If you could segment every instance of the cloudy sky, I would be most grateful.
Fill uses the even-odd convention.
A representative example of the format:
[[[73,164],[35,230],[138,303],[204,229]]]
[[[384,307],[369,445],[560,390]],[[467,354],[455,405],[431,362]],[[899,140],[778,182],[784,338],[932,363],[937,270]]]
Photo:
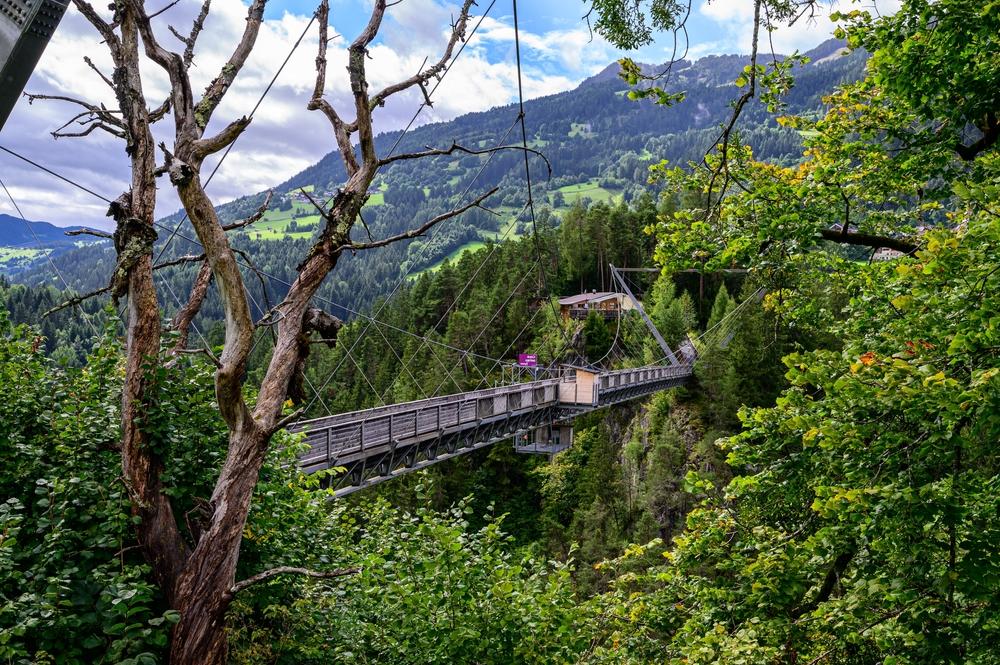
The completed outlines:
[[[332,150],[336,144],[322,115],[304,109],[314,81],[315,28],[308,33],[208,189],[218,203],[261,190],[283,181]],[[582,18],[587,6],[583,0],[532,0],[519,5],[526,96],[535,97],[569,89],[623,55],[590,31]],[[35,101],[31,106],[23,97],[0,133],[0,144],[27,156],[113,199],[127,187],[128,162],[119,140],[97,132],[83,139],[53,139],[49,133],[75,114],[68,103]],[[420,124],[512,102],[516,95],[511,0],[498,0],[434,96],[435,106],[420,113]],[[372,49],[368,72],[375,88],[416,72],[425,58],[437,59],[457,4],[446,0],[405,0],[390,8],[380,36]],[[116,106],[110,90],[82,60],[87,55],[105,72],[111,72],[110,59],[92,27],[71,7],[28,85],[29,93],[65,94]],[[217,126],[249,112],[310,19],[316,0],[271,0],[256,48],[213,120]],[[0,151],[0,175],[28,219],[108,228],[105,204]],[[695,0],[689,27],[689,56],[748,52],[752,16],[752,0]],[[244,0],[215,0],[199,44],[192,75],[198,91],[216,74],[243,30],[246,14]],[[345,36],[330,43],[327,96],[342,107],[347,98],[346,46],[368,19],[370,0],[331,0],[331,32]],[[832,25],[826,14],[773,34],[776,51],[806,50],[831,35]],[[156,19],[163,43],[181,48],[166,30],[169,24],[185,33],[202,0],[182,0]],[[419,93],[399,95],[376,116],[379,132],[404,126],[419,104]],[[166,80],[152,64],[143,73],[151,106],[166,97]],[[633,56],[648,63],[668,60],[675,45],[665,36]],[[167,215],[180,207],[167,182],[160,189],[158,212]],[[10,201],[0,191],[0,212],[15,214]],[[170,0],[148,0],[152,11],[168,4]],[[168,120],[159,124],[160,137],[169,139]],[[479,12],[489,6],[488,0],[479,0]]]

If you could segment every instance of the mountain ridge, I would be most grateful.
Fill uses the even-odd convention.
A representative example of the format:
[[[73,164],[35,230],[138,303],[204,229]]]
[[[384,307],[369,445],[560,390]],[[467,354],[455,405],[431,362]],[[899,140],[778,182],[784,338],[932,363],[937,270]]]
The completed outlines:
[[[628,85],[613,73],[614,64],[573,89],[525,101],[528,145],[545,153],[553,169],[549,179],[542,159],[531,157],[534,198],[540,221],[554,226],[576,202],[618,204],[660,194],[661,185],[648,183],[650,166],[664,160],[677,165],[699,161],[718,136],[719,124],[731,114],[732,82],[748,61],[748,56],[708,56],[676,70],[664,84],[673,90],[686,90],[687,100],[670,108],[627,99]],[[499,240],[516,238],[530,231],[530,219],[519,215],[527,203],[523,157],[518,149],[486,155],[459,154],[395,163],[382,170],[372,188],[358,233],[386,238],[461,205],[477,193],[500,188],[484,205],[438,226],[429,235],[379,249],[341,257],[335,274],[324,286],[320,296],[346,307],[339,315],[362,310],[406,277],[437,269],[446,258],[457,261],[463,252]],[[308,198],[325,201],[347,177],[336,150],[276,186],[270,209],[261,221],[232,235],[234,246],[252,256],[275,280],[267,287],[280,298],[321,226],[321,220]],[[401,137],[400,130],[376,136],[376,150],[384,156],[399,138],[398,152],[412,152],[456,143],[484,150],[500,143],[520,145],[517,104],[464,114],[451,120],[417,126]],[[808,52],[824,62],[795,68],[795,85],[786,97],[788,114],[822,114],[822,99],[838,85],[861,76],[867,55],[859,51],[827,59],[844,47],[833,39]],[[745,142],[759,159],[788,165],[801,159],[801,135],[777,124],[765,107],[755,100],[745,107],[738,126]],[[103,287],[115,262],[112,248],[73,249],[54,259],[74,288],[83,291]],[[220,217],[227,223],[253,215],[266,195],[260,191],[218,206]],[[199,252],[197,245],[177,236],[163,258]],[[29,283],[46,281],[45,266],[38,265],[17,277]],[[181,211],[159,221],[170,228],[184,219]],[[190,269],[158,271],[164,280],[176,272],[190,279]],[[188,221],[183,221],[182,234],[195,237]],[[177,293],[188,287],[184,281],[177,283]],[[300,188],[311,190],[308,197],[298,192]]]

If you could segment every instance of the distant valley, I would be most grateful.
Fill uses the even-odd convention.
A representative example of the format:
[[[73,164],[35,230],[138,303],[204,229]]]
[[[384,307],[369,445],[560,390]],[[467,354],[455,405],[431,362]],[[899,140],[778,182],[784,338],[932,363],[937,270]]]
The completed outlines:
[[[80,230],[86,227],[58,227],[47,222],[25,221],[18,217],[0,213],[0,276],[14,276],[42,261],[46,255],[54,257],[76,248],[93,245],[95,240],[105,242],[90,236],[67,236],[67,232]]]
[[[687,91],[687,99],[672,109],[626,99],[627,86],[617,75],[618,65],[614,63],[573,90],[532,100],[525,104],[529,146],[545,154],[553,170],[549,179],[543,159],[531,157],[535,205],[545,223],[558,224],[559,216],[575,203],[626,203],[647,192],[658,193],[647,183],[649,166],[665,159],[676,165],[700,159],[718,135],[718,119],[726,116],[734,91],[731,83],[747,61],[744,56],[712,56],[675,65],[667,88]],[[340,314],[347,316],[391,290],[403,275],[416,276],[485,243],[518,237],[531,229],[527,215],[518,216],[527,202],[522,153],[511,150],[488,155],[457,154],[391,165],[381,172],[362,215],[373,238],[393,234],[461,204],[479,192],[500,187],[484,209],[475,208],[435,229],[429,236],[343,259],[320,295],[343,306]],[[236,234],[234,244],[252,254],[267,273],[277,277],[256,295],[261,301],[280,296],[319,227],[320,217],[310,199],[326,201],[346,177],[338,153],[333,153],[276,187],[270,208],[260,221]],[[52,283],[49,265],[41,260],[45,248],[73,287],[82,291],[105,285],[115,260],[110,243],[77,247],[52,226],[39,236],[41,247],[16,233],[24,223],[17,219],[0,221],[0,228],[11,233],[0,238],[0,270],[24,283]],[[478,150],[520,143],[516,106],[510,105],[414,128],[400,140],[399,132],[384,133],[375,140],[382,155],[398,142],[397,153],[458,144]],[[808,53],[813,63],[797,70],[795,86],[787,97],[787,113],[819,113],[823,97],[841,83],[861,77],[866,56],[862,51],[843,55],[842,44],[832,39]],[[761,105],[751,104],[739,122],[743,138],[759,157],[780,164],[799,159],[802,138],[794,131],[780,127]],[[266,193],[262,192],[219,206],[223,220],[234,221],[250,215],[259,207]],[[164,257],[199,251],[186,220]],[[162,280],[191,280],[192,265],[158,272]],[[161,221],[161,240],[184,218],[179,212]],[[208,317],[218,312],[211,304],[204,309]],[[168,311],[177,305],[164,296]]]

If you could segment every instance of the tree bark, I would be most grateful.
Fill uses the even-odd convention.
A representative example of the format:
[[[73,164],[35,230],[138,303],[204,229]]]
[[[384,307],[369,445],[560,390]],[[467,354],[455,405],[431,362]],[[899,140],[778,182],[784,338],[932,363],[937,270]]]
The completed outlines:
[[[171,108],[175,131],[172,153],[161,144],[166,160],[166,170],[203,247],[206,267],[201,270],[187,308],[179,314],[178,323],[187,325],[199,305],[210,273],[220,294],[225,317],[225,342],[215,375],[215,390],[219,411],[229,431],[227,456],[211,496],[208,523],[190,552],[181,547],[170,560],[156,559],[154,566],[171,605],[181,616],[171,635],[170,660],[174,665],[225,664],[228,653],[224,617],[231,603],[244,528],[254,490],[272,436],[282,425],[282,409],[303,352],[302,340],[310,302],[344,250],[365,249],[352,243],[350,234],[381,164],[375,150],[372,113],[388,96],[425,82],[445,69],[456,44],[463,38],[472,0],[465,0],[440,62],[371,98],[365,71],[367,49],[377,33],[388,5],[386,0],[375,0],[368,24],[350,46],[348,67],[356,119],[346,123],[323,98],[328,7],[325,0],[316,15],[320,20],[320,47],[317,82],[310,108],[320,109],[332,120],[349,178],[324,215],[324,230],[300,266],[296,278],[280,307],[274,348],[252,412],[243,398],[242,384],[255,330],[240,266],[199,174],[205,157],[228,147],[250,125],[247,117],[237,119],[213,136],[204,135],[209,121],[252,50],[262,20],[265,0],[252,0],[244,33],[221,72],[209,85],[200,101],[195,101],[187,68],[199,28],[196,24],[186,44],[185,56],[165,50],[158,42],[141,0],[125,0],[125,5],[135,14],[146,55],[164,69],[171,81]],[[153,291],[153,300],[135,300],[144,316],[158,316]],[[157,519],[174,521],[167,500],[155,503]],[[422,231],[466,209],[468,205],[428,221],[416,231]],[[361,160],[354,155],[350,136],[358,134]],[[410,236],[405,234],[374,243],[373,247]],[[158,537],[154,532],[140,534],[144,541]],[[151,466],[149,475],[158,479],[159,469]],[[146,285],[152,290],[151,265]],[[205,8],[196,21],[204,21]],[[142,500],[153,501],[151,493]]]
[[[230,591],[234,585],[243,531],[252,496],[264,458],[270,435],[255,427],[232,431],[229,438],[229,453],[210,502],[213,512],[210,525],[188,558],[175,586],[175,607],[180,613],[180,620],[173,630],[171,644],[171,663],[175,665],[212,665],[225,663],[229,654],[225,628],[225,616],[232,599]]]
[[[898,251],[907,254],[913,254],[920,246],[903,238],[898,238],[858,233],[844,233],[840,230],[834,229],[823,229],[819,232],[823,239],[840,244],[846,244],[869,247],[873,249],[886,248]]]
[[[131,189],[112,205],[110,213],[116,220],[115,242],[119,253],[112,290],[123,287],[128,297],[125,376],[122,398],[122,470],[131,500],[133,514],[140,518],[137,535],[146,559],[150,562],[156,580],[170,601],[173,581],[180,570],[186,551],[169,500],[161,488],[162,460],[155,454],[153,443],[142,427],[145,409],[151,404],[149,367],[157,362],[160,340],[159,308],[153,278],[152,251],[156,192],[155,173],[155,146],[140,75],[138,26],[135,13],[126,7],[118,7],[115,17],[120,27],[120,39],[86,2],[77,2],[77,6],[104,36],[116,65],[113,82],[126,133],[126,150],[131,162]]]

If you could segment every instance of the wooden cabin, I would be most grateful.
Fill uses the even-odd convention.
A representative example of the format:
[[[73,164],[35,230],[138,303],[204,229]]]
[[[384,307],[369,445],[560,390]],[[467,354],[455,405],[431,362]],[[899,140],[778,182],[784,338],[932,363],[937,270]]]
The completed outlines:
[[[585,319],[592,311],[596,311],[606,319],[617,319],[620,313],[634,308],[633,302],[626,294],[613,292],[598,292],[594,291],[566,297],[559,300],[561,315],[564,321],[572,319]]]

